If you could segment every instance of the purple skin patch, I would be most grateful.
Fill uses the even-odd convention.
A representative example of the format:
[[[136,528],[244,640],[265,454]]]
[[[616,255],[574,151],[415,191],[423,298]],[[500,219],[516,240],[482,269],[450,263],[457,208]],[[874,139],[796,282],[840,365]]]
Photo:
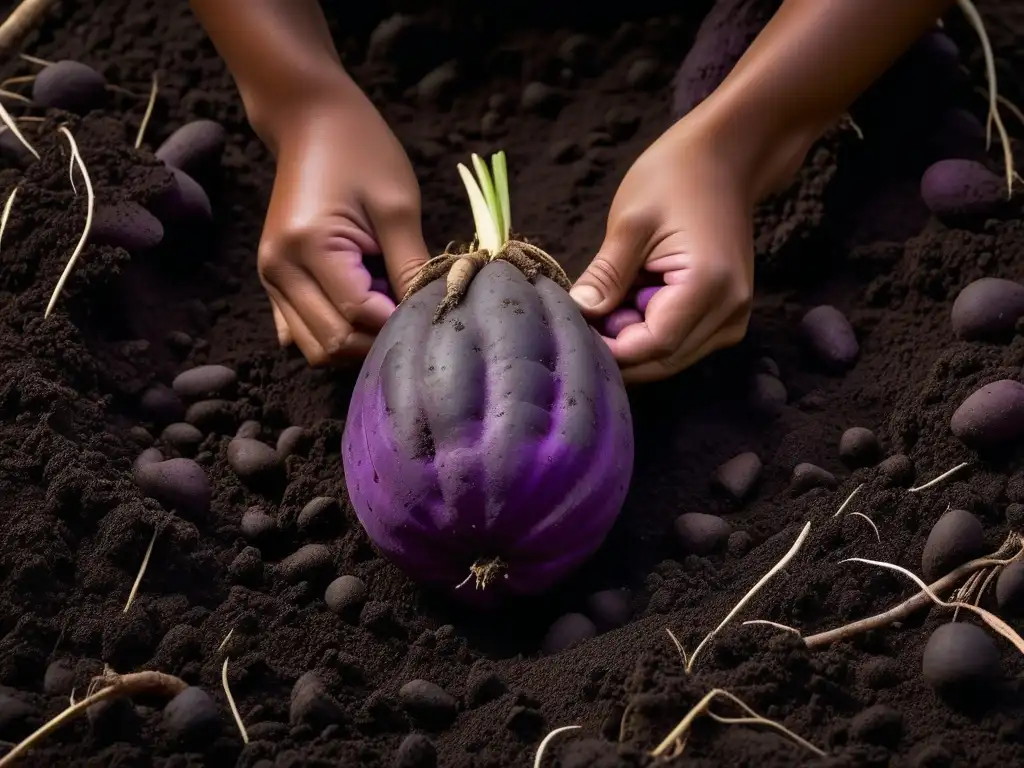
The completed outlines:
[[[449,590],[457,599],[486,606],[509,594],[532,595],[552,587],[589,558],[601,544],[620,512],[632,476],[634,449],[631,413],[621,376],[609,350],[563,289],[543,276],[532,285],[517,269],[501,261],[486,265],[475,278],[462,302],[435,326],[430,320],[444,292],[444,280],[436,280],[398,307],[383,328],[365,362],[352,397],[342,443],[342,459],[349,494],[358,518],[375,545],[415,581]],[[498,577],[482,590],[469,577],[471,565],[496,558],[505,565]]]
[[[651,286],[640,289],[637,293],[635,300],[636,309],[641,313],[645,313],[648,305],[653,297],[663,286]]]
[[[605,335],[615,339],[627,326],[643,322],[643,315],[638,311],[631,308],[621,308],[615,310],[609,314],[604,323],[605,329]]]

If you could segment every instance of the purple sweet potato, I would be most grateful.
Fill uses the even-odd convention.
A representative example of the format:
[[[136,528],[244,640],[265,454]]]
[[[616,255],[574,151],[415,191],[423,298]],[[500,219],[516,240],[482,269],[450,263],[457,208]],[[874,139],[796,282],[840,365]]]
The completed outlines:
[[[845,316],[835,307],[824,305],[815,308],[806,313],[801,323],[801,330],[809,347],[822,362],[832,368],[839,369],[847,368],[855,361],[859,353],[859,346],[854,330]]]
[[[605,335],[614,338],[618,336],[625,328],[631,325],[643,322],[643,317],[639,311],[631,308],[619,308],[610,313],[605,320],[604,327]]]
[[[637,293],[635,300],[636,308],[642,313],[646,313],[647,307],[654,295],[663,286],[650,286],[640,289]]]
[[[156,150],[155,155],[168,165],[191,175],[201,175],[220,161],[226,142],[226,131],[220,124],[212,120],[200,119],[185,124],[172,133]]]
[[[80,62],[69,60],[61,60],[45,67],[40,71],[33,82],[32,100],[40,106],[60,109],[81,114],[103,105],[107,95],[105,78],[93,68]]]
[[[961,291],[954,302],[951,313],[952,328],[958,337],[968,340],[999,337],[1013,332],[1019,319],[1024,317],[1024,284],[1006,279],[986,277],[973,281]]]
[[[952,433],[966,445],[981,450],[1004,446],[1024,440],[1024,384],[1011,379],[1004,379],[983,386],[967,397],[953,415],[950,424]]]
[[[921,178],[921,196],[930,211],[940,217],[963,216],[982,216],[994,214],[1007,198],[1006,182],[981,163],[974,160],[955,158],[939,160],[927,169]]]
[[[203,187],[193,178],[183,171],[172,166],[167,166],[172,175],[172,182],[165,192],[149,203],[150,210],[168,227],[183,224],[204,224],[212,221],[212,207],[208,196]]]
[[[131,202],[124,202],[114,204],[98,206],[95,213],[89,239],[93,243],[119,247],[133,254],[144,252],[158,246],[164,237],[164,228],[160,221],[141,205]]]

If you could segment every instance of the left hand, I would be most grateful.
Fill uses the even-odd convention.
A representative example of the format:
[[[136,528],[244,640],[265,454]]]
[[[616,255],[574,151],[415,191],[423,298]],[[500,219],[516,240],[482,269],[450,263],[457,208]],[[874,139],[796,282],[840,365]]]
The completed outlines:
[[[611,206],[603,246],[570,293],[590,319],[601,318],[620,306],[642,269],[660,277],[664,284],[649,301],[643,322],[628,326],[615,338],[605,338],[628,384],[668,378],[714,351],[737,343],[745,336],[751,312],[754,274],[752,210],[756,193],[744,174],[695,112],[676,123],[637,159],[620,184]]]

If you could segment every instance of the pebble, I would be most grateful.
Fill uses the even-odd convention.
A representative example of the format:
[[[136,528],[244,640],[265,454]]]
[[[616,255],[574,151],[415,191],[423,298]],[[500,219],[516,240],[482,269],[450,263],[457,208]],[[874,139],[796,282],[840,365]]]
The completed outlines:
[[[344,721],[344,709],[335,698],[329,694],[320,676],[314,671],[308,671],[297,679],[292,689],[290,699],[289,720],[293,726],[302,723],[323,727]]]
[[[183,225],[199,225],[209,223],[213,218],[212,205],[208,195],[202,185],[185,172],[177,168],[169,167],[172,178],[171,183],[166,190],[149,204],[150,209],[168,228],[179,227]]]
[[[971,216],[984,216],[992,213],[1006,201],[1007,188],[1005,180],[977,160],[958,158],[946,158],[938,161],[927,168],[922,176],[920,187],[922,199],[931,212],[940,217]]]
[[[983,556],[986,552],[984,529],[980,520],[970,512],[960,509],[950,509],[943,514],[931,529],[922,553],[922,575],[925,581],[930,583],[940,578],[964,563],[975,558]]]
[[[140,453],[133,464],[133,475],[137,476],[138,473],[142,468],[151,464],[162,462],[165,458],[162,452],[157,448],[148,448]]]
[[[648,306],[652,298],[663,286],[649,286],[640,289],[636,294],[635,305],[639,312],[645,313]]]
[[[871,466],[877,463],[881,455],[881,446],[875,434],[869,429],[862,427],[851,427],[842,434],[839,444],[839,457],[850,469],[854,469]]]
[[[32,731],[38,714],[35,707],[31,706],[29,702],[10,692],[5,692],[0,688],[0,738],[16,741],[29,735]]]
[[[95,212],[89,235],[89,243],[121,248],[132,254],[141,254],[154,248],[162,242],[165,234],[163,224],[145,208],[138,204],[130,201],[99,206]]]
[[[164,443],[173,447],[183,454],[193,455],[205,438],[203,433],[194,426],[185,422],[178,422],[168,425],[161,433],[161,439]]]
[[[204,469],[193,460],[186,458],[173,458],[168,460],[146,464],[139,468],[135,475],[136,482],[147,495],[155,499],[170,511],[176,511],[184,517],[192,519],[201,519],[209,514],[212,495],[212,487]]]
[[[307,430],[300,426],[289,426],[282,431],[279,436],[276,445],[276,450],[282,459],[294,454],[303,452],[308,448],[309,440],[309,434]]]
[[[788,393],[786,387],[777,377],[767,373],[755,373],[752,381],[750,397],[751,403],[760,410],[771,413],[777,412],[788,400]]]
[[[756,453],[746,452],[736,456],[719,466],[714,475],[713,482],[737,500],[743,500],[751,491],[760,477],[763,465]]]
[[[297,527],[300,533],[306,535],[328,531],[337,528],[342,519],[341,506],[336,498],[323,496],[314,498],[303,507],[297,518]]]
[[[262,426],[258,421],[252,420],[245,420],[238,428],[235,434],[235,437],[251,439],[258,439],[262,431]]]
[[[183,331],[172,331],[166,335],[165,343],[174,350],[180,353],[188,353],[192,348],[194,344],[194,339],[188,334]]]
[[[960,292],[954,302],[951,313],[951,324],[957,336],[966,340],[990,339],[1012,334],[1019,320],[1024,317],[1024,284],[1006,279],[984,277],[969,284]]]
[[[416,87],[417,98],[424,104],[442,104],[449,101],[459,80],[457,67],[455,61],[449,61],[435,68],[420,80]]]
[[[161,426],[182,420],[185,415],[185,407],[183,401],[171,388],[161,384],[155,384],[143,392],[139,402],[139,408],[144,418]]]
[[[243,513],[240,524],[240,529],[243,536],[251,542],[256,543],[262,542],[277,530],[276,520],[259,507],[250,507]]]
[[[803,462],[794,467],[790,485],[791,492],[798,496],[815,488],[825,488],[832,489],[837,486],[837,481],[833,474],[822,468],[811,463]]]
[[[879,469],[884,475],[892,480],[896,485],[908,485],[914,480],[915,474],[915,467],[913,462],[908,456],[901,454],[896,454],[883,460],[879,465]]]
[[[367,586],[363,580],[353,575],[342,575],[331,582],[325,591],[325,601],[329,610],[338,614],[361,607],[367,596]]]
[[[237,375],[234,370],[224,365],[210,364],[196,367],[180,373],[172,382],[172,389],[182,398],[186,400],[198,400],[229,396],[233,394],[237,383]]]
[[[308,544],[301,547],[277,564],[277,573],[286,580],[293,583],[318,577],[331,570],[333,566],[333,560],[330,549],[326,546],[321,544]]]
[[[393,763],[395,768],[437,768],[438,762],[436,746],[425,734],[413,733],[406,736],[396,751]]]
[[[674,527],[677,538],[681,548],[685,553],[700,556],[707,556],[725,548],[732,530],[731,525],[721,517],[704,513],[692,512],[682,514],[675,520]]]
[[[625,625],[632,616],[632,607],[630,603],[630,591],[625,589],[610,589],[597,592],[588,597],[586,603],[586,613],[598,629],[602,632]]]
[[[451,723],[457,715],[458,703],[454,697],[435,683],[421,679],[415,679],[401,686],[398,693],[399,699],[404,709],[415,720],[425,724],[438,725],[446,725]]]
[[[145,448],[151,447],[155,441],[154,437],[146,428],[139,425],[135,425],[129,429],[128,434],[132,441],[138,445]]]
[[[54,108],[76,113],[83,114],[105,103],[107,95],[105,78],[98,71],[83,63],[71,60],[62,60],[53,63],[40,70],[32,84],[31,100],[41,107]]]
[[[220,162],[226,144],[227,134],[222,125],[212,120],[198,119],[186,123],[174,131],[155,151],[155,156],[169,166],[179,169],[191,175],[200,175]]]
[[[486,660],[477,660],[471,667],[465,681],[465,697],[470,708],[478,707],[500,698],[507,692],[508,688],[506,684]]]
[[[277,451],[264,443],[255,439],[234,437],[230,442],[227,449],[227,462],[238,477],[247,482],[259,482],[279,478],[282,470],[282,461]]]
[[[505,133],[506,123],[500,114],[494,111],[487,111],[481,118],[480,128],[482,136],[486,138],[493,138]]]
[[[951,432],[966,445],[976,449],[991,449],[1024,439],[1024,384],[1011,379],[1003,379],[983,386],[970,395],[953,414],[950,423]]]
[[[237,427],[237,418],[233,402],[221,399],[209,399],[196,402],[189,406],[184,415],[184,420],[189,423],[206,432],[216,432],[223,433],[234,432]]]
[[[648,58],[642,58],[633,62],[627,71],[626,81],[629,86],[635,88],[646,88],[655,84],[658,72],[658,65],[655,60]]]
[[[1000,572],[996,580],[995,593],[997,604],[1001,612],[1013,616],[1019,616],[1024,615],[1024,562],[1016,561],[1004,567]]]
[[[75,683],[75,666],[70,658],[61,658],[48,665],[44,675],[43,686],[43,691],[50,696],[63,696],[70,695]]]
[[[639,311],[629,308],[619,308],[610,313],[606,319],[604,325],[605,335],[611,338],[616,338],[627,326],[643,322],[643,316]]]
[[[762,356],[756,362],[756,370],[763,373],[770,375],[776,378],[781,378],[781,371],[779,366],[773,358],[766,356]]]
[[[562,98],[559,92],[551,86],[538,82],[531,82],[525,86],[522,93],[520,103],[522,109],[526,112],[551,117],[557,113],[562,104]]]
[[[218,734],[223,725],[220,708],[212,697],[204,689],[194,686],[189,686],[170,700],[163,709],[162,722],[163,727],[173,740],[181,744],[197,745],[210,740]]]
[[[903,717],[901,713],[889,706],[883,704],[879,704],[867,708],[854,717],[850,724],[850,735],[860,741],[887,746],[893,746],[898,743],[903,733]]]
[[[1000,676],[1001,654],[995,640],[986,630],[968,621],[958,621],[941,625],[930,636],[922,655],[922,673],[926,682],[941,693],[976,692],[994,683]]]
[[[597,632],[596,624],[582,613],[567,613],[558,618],[552,623],[541,644],[543,652],[550,655],[563,651],[580,644],[596,636]]]
[[[855,361],[859,353],[859,345],[852,327],[844,314],[833,306],[823,305],[812,309],[805,314],[801,322],[801,330],[808,345],[821,362],[832,368],[843,369],[850,367]]]

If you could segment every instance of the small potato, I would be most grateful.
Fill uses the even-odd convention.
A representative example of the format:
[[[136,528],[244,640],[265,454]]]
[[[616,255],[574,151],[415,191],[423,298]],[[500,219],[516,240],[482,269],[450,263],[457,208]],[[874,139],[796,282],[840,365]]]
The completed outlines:
[[[226,130],[217,122],[205,119],[200,119],[185,124],[172,133],[156,150],[155,155],[168,165],[192,175],[201,175],[220,161],[226,142]]]
[[[950,158],[933,163],[923,174],[920,188],[923,201],[932,213],[940,217],[969,216],[982,216],[994,214],[1005,201],[1007,192],[1004,180],[991,171],[984,165],[974,160],[955,158]]]
[[[648,305],[655,294],[663,286],[650,286],[641,289],[638,291],[634,302],[638,311],[644,314]]]
[[[859,353],[859,344],[853,329],[844,314],[834,307],[827,305],[822,305],[808,311],[801,322],[801,330],[810,348],[820,360],[831,368],[840,369],[847,368],[853,364]]]
[[[951,323],[956,336],[966,340],[992,338],[1012,334],[1019,319],[1024,317],[1024,284],[1005,279],[986,277],[972,282],[961,291],[954,302],[951,313]]]
[[[967,397],[953,415],[950,424],[952,433],[965,444],[976,449],[988,449],[1019,441],[1024,437],[1024,384],[1010,379],[1004,379],[983,386]]]
[[[982,160],[985,155],[985,129],[980,120],[972,113],[962,108],[953,108],[944,111],[934,120],[925,138],[926,148],[929,157],[935,160],[948,159],[961,159]]]
[[[154,248],[162,242],[164,235],[164,228],[160,221],[141,205],[133,202],[124,202],[110,205],[99,206],[95,213],[89,237],[90,242],[122,248],[132,254],[141,253]]]
[[[107,95],[105,78],[94,69],[80,62],[69,60],[62,60],[47,66],[40,71],[33,82],[32,100],[40,106],[59,109],[82,114],[103,105]]]
[[[928,583],[945,575],[957,567],[974,558],[984,555],[986,548],[984,529],[980,520],[973,514],[966,510],[950,509],[941,516],[931,529],[922,554],[922,575]]]
[[[605,334],[613,339],[618,336],[627,326],[638,323],[643,322],[643,317],[638,310],[628,308],[615,309],[605,320],[604,326]]]
[[[171,187],[150,204],[150,210],[168,227],[185,223],[204,224],[212,220],[212,207],[208,196],[202,186],[190,176],[179,169],[169,166],[173,178]]]

